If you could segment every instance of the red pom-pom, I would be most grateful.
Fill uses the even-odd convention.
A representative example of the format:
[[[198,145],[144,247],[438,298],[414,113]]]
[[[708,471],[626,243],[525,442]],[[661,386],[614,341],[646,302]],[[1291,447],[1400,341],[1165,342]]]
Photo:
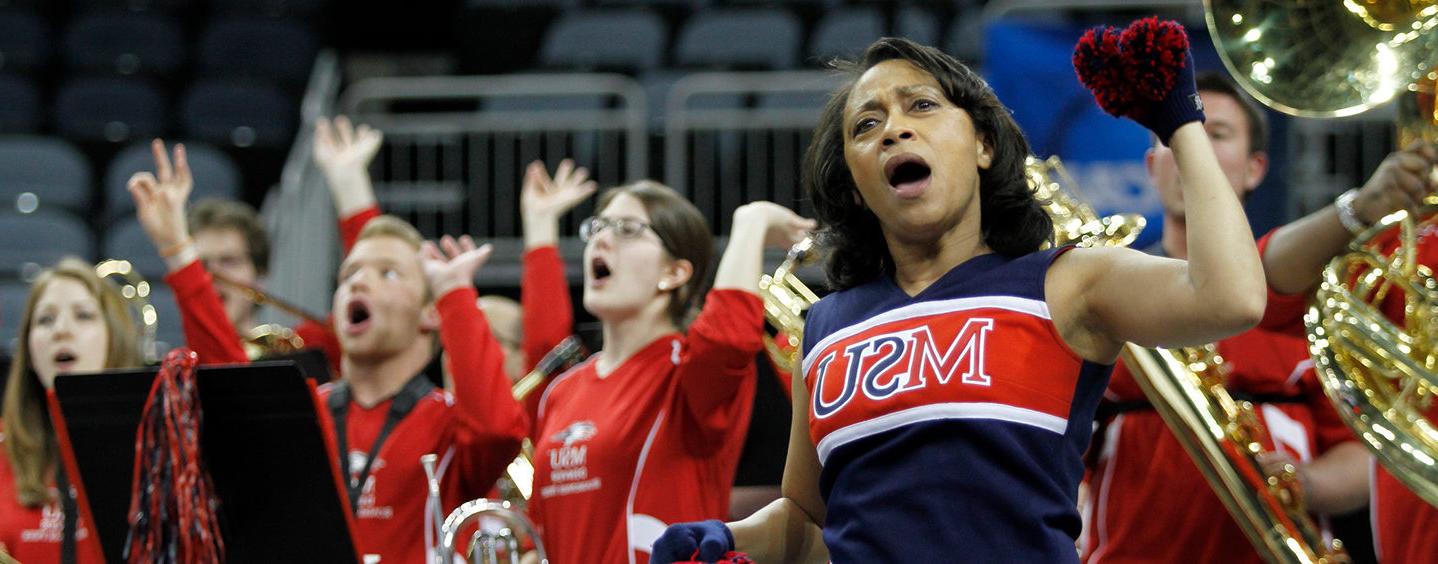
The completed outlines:
[[[729,551],[720,559],[713,564],[756,564],[754,560],[744,553],[735,551]],[[696,560],[692,560],[687,562],[676,562],[673,564],[707,564]],[[698,558],[698,550],[689,558],[694,559]]]
[[[1186,56],[1189,46],[1189,41],[1183,28],[1175,21],[1159,21],[1156,16],[1135,20],[1122,33],[1120,38],[1125,79],[1134,96],[1153,102],[1163,100],[1174,87],[1177,74],[1187,63]]]
[[[1133,102],[1133,94],[1125,83],[1125,59],[1122,52],[1120,32],[1113,27],[1099,26],[1086,31],[1075,47],[1072,62],[1081,83],[1091,91],[1102,109],[1113,115],[1123,115],[1130,112]]]

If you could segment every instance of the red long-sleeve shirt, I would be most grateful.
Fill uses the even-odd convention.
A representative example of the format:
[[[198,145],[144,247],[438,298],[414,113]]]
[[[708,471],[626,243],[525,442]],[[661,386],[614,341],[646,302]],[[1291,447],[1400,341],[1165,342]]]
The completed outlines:
[[[737,290],[716,290],[709,294],[706,305],[686,335],[674,333],[654,341],[601,378],[592,358],[554,381],[541,400],[535,445],[536,482],[530,508],[553,562],[646,562],[652,543],[669,523],[727,517],[730,488],[751,412],[755,377],[754,358],[761,346],[762,306],[757,295]]]
[[[64,517],[55,484],[51,483],[51,500],[40,506],[32,507],[21,505],[17,497],[14,470],[10,464],[9,457],[3,454],[4,446],[4,431],[0,428],[0,544],[17,561],[29,564],[42,564],[59,563],[61,559],[61,548],[64,526]],[[91,533],[84,518],[76,518],[76,561],[81,564],[102,563],[103,558],[98,536]]]
[[[503,353],[476,303],[476,293],[471,287],[448,292],[435,303],[441,319],[440,335],[454,378],[454,394],[434,389],[394,428],[377,453],[359,499],[355,536],[361,554],[379,554],[382,563],[407,562],[429,562],[426,548],[433,545],[431,511],[427,511],[426,478],[418,459],[425,453],[438,454],[442,486],[442,513],[446,515],[461,503],[484,496],[517,453],[528,426],[527,418],[509,396],[509,382],[503,370]],[[350,478],[355,478],[385,421],[392,399],[367,407],[350,400],[345,421]],[[334,385],[322,386],[320,394],[327,399]]]
[[[544,246],[527,250],[522,259],[522,287],[521,298],[524,365],[526,371],[532,370],[548,352],[573,333],[573,316],[570,289],[564,273],[563,261],[555,246]],[[534,422],[544,390],[543,385],[524,399],[525,410]]]

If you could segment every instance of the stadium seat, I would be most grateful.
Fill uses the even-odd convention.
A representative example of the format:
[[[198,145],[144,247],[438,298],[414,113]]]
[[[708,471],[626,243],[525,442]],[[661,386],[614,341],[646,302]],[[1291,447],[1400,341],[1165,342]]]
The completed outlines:
[[[797,17],[782,9],[755,9],[712,10],[696,13],[686,22],[679,33],[675,49],[675,64],[683,67],[746,70],[779,70],[793,68],[798,63],[800,39],[803,35],[802,27]]]
[[[546,35],[539,62],[545,67],[592,71],[615,71],[634,72],[652,69],[662,64],[662,55],[665,51],[666,31],[664,22],[658,15],[646,10],[607,11],[607,10],[566,13],[551,25]]]
[[[276,18],[287,17],[300,18],[313,17],[324,9],[326,0],[210,0],[211,9],[215,12],[225,14],[245,14]]]
[[[153,13],[113,12],[105,11],[83,15],[74,20],[66,31],[63,40],[64,59],[70,68],[91,72],[103,72],[124,75],[138,74],[167,75],[177,72],[186,60],[186,46],[180,22],[174,17]]]
[[[79,214],[88,213],[92,200],[92,174],[89,162],[79,150],[69,143],[59,138],[34,136],[0,136],[0,213],[29,213],[38,210],[43,211],[62,210]]]
[[[820,63],[839,57],[852,60],[862,53],[867,46],[884,35],[884,24],[883,19],[877,9],[865,7],[849,7],[828,12],[816,25],[809,44],[808,52],[809,62]]]
[[[94,238],[88,226],[83,221],[67,213],[54,211],[38,212],[28,214],[0,213],[0,274],[12,277],[23,277],[34,274],[41,268],[55,264],[58,260],[67,256],[74,256],[91,262],[94,258]]]
[[[254,17],[236,17],[217,21],[204,31],[199,41],[199,61],[201,73],[209,77],[256,78],[279,81],[287,86],[300,86],[308,78],[318,51],[318,41],[311,30],[302,24],[292,20],[279,20]]]
[[[164,134],[167,128],[168,106],[163,93],[145,79],[112,77],[88,77],[70,80],[61,87],[56,97],[54,112],[56,128],[63,136],[82,141],[101,141],[119,143],[135,139],[146,139]]]
[[[121,259],[130,261],[136,270],[148,280],[159,280],[166,274],[167,268],[163,261],[158,255],[154,245],[150,240],[137,219],[133,217],[117,218],[103,235],[103,239],[101,257],[107,259]]]
[[[931,46],[938,46],[940,25],[935,15],[925,8],[914,6],[908,6],[900,9],[895,18],[894,25],[894,35],[912,40],[921,44]]]
[[[254,81],[203,80],[192,85],[182,97],[180,108],[181,129],[186,136],[222,146],[277,148],[287,147],[292,141],[298,115],[297,102],[277,86]]]
[[[33,133],[40,127],[42,113],[39,90],[32,80],[25,76],[8,74],[0,74],[0,133]]]
[[[23,11],[0,11],[0,71],[15,72],[27,72],[37,70],[49,63],[51,52],[51,39],[48,27],[39,15]]]
[[[190,201],[195,202],[205,198],[238,199],[241,195],[242,188],[240,171],[234,161],[223,151],[203,142],[185,142],[186,154],[194,179],[194,186]],[[130,214],[134,209],[133,200],[127,189],[128,180],[134,173],[144,171],[153,172],[155,168],[150,143],[136,143],[124,149],[114,157],[106,168],[103,187],[107,217],[116,218]]]

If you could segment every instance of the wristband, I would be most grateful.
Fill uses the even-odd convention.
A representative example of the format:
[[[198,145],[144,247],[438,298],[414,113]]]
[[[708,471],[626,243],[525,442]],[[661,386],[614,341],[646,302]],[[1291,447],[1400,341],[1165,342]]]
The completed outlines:
[[[1335,201],[1335,206],[1339,220],[1346,229],[1351,233],[1355,235],[1359,234],[1370,226],[1357,216],[1353,203],[1357,195],[1357,189],[1350,189],[1337,197]]]
[[[187,237],[183,239],[179,242],[159,250],[158,253],[161,258],[169,258],[174,256],[185,250],[185,248],[193,244],[193,241]]]

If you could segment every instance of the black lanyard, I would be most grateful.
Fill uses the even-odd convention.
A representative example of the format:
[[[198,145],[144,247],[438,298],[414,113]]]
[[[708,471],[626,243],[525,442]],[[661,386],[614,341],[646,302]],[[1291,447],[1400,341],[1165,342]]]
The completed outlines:
[[[63,524],[61,548],[61,564],[74,564],[76,560],[76,540],[78,520],[78,509],[76,501],[72,495],[71,487],[64,468],[60,466],[57,470],[56,480],[60,499],[63,518]]]
[[[347,383],[343,381],[336,384],[334,389],[328,397],[328,403],[335,427],[340,467],[348,479],[346,485],[352,512],[357,515],[359,499],[364,485],[370,475],[371,467],[388,435],[393,429],[415,406],[419,401],[435,388],[425,375],[420,374],[410,380],[401,391],[394,396],[384,424],[372,445],[357,477],[351,472],[347,452],[346,414],[351,395]]]

